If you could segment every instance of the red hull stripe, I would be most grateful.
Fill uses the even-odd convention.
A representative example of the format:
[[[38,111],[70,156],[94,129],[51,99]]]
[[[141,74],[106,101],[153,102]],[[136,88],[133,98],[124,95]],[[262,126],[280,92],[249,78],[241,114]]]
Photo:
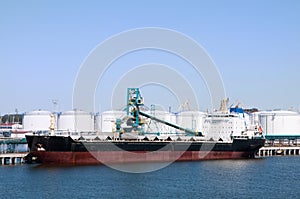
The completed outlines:
[[[229,159],[233,159],[248,158],[252,155],[248,152],[240,152],[230,151],[232,152],[224,151],[212,151],[208,152],[204,151],[184,151],[186,152],[178,151],[177,152],[171,151],[162,151],[154,153],[148,153],[143,151],[134,153],[136,155],[130,155],[131,153],[120,151],[109,151],[93,152],[93,155],[89,152],[54,152],[40,151],[32,152],[32,155],[38,158],[42,163],[51,164],[89,164],[122,163],[145,162],[157,162],[180,161],[189,161],[206,160]],[[183,154],[179,157],[178,153],[182,153]],[[175,158],[173,157],[178,157],[180,158]]]

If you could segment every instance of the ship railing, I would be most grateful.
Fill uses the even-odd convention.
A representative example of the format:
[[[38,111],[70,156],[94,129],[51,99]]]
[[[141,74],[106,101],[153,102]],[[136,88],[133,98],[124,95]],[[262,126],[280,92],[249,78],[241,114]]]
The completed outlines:
[[[105,136],[95,136],[97,137],[91,136],[82,136],[78,139],[75,139],[79,141],[83,140],[89,142],[97,142],[101,141],[110,142],[120,142],[124,141],[141,142],[150,142],[148,141],[155,142],[182,142],[189,142],[202,141],[206,141],[203,137],[193,136],[167,136],[169,137],[163,136],[148,137],[146,136],[140,136],[134,139],[120,139],[119,137]]]
[[[240,135],[236,136],[232,136],[232,139],[248,139],[252,136],[244,135]]]
[[[232,139],[264,139],[264,136],[262,135],[240,135],[236,136],[231,136]]]

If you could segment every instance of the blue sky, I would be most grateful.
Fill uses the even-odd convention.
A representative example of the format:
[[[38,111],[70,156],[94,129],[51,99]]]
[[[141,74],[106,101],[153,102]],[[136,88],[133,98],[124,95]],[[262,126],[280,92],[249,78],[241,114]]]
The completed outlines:
[[[223,79],[227,95],[232,102],[241,101],[246,107],[257,107],[261,109],[288,108],[300,109],[300,94],[299,90],[300,78],[300,1],[176,1],[30,1],[21,1],[1,0],[0,5],[0,39],[1,99],[0,114],[15,112],[16,107],[20,113],[37,109],[53,109],[52,99],[59,99],[59,111],[72,110],[72,99],[73,85],[80,66],[91,51],[101,42],[111,36],[130,29],[146,27],[159,27],[173,29],[189,36],[202,45],[216,64]],[[132,66],[152,61],[168,63],[168,58],[164,57],[162,61],[159,56],[149,53],[145,57],[132,55],[119,62]],[[209,105],[208,95],[204,92],[200,104],[201,109],[205,110]],[[156,97],[153,101],[159,100],[165,106],[171,106],[176,109],[178,105],[170,100],[163,100]],[[103,111],[110,108],[100,105]],[[179,59],[177,67],[183,66]],[[113,73],[114,78],[121,73]],[[101,98],[101,94],[97,94],[96,99]],[[199,89],[203,89],[204,85],[199,85]],[[177,58],[172,58],[173,65]]]

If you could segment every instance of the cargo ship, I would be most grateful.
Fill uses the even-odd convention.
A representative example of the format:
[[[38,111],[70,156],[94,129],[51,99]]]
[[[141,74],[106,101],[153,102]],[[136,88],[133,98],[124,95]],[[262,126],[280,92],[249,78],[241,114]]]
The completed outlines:
[[[227,111],[224,100],[218,113],[208,114],[204,124],[203,132],[197,132],[163,120],[142,111],[143,101],[138,88],[128,88],[127,95],[127,116],[124,118],[117,118],[115,122],[115,131],[113,135],[107,136],[103,135],[92,138],[86,138],[82,137],[75,139],[70,136],[59,135],[55,134],[52,121],[51,135],[26,135],[28,145],[30,152],[27,158],[29,160],[33,157],[42,163],[47,164],[70,164],[74,165],[95,164],[129,163],[138,162],[162,162],[185,161],[228,159],[254,158],[259,149],[264,145],[265,141],[260,130],[257,126],[251,128],[245,124],[244,112],[241,108],[232,108]],[[182,134],[170,135],[149,135],[144,132],[142,127],[145,123],[145,118],[152,120],[169,126],[178,130]]]

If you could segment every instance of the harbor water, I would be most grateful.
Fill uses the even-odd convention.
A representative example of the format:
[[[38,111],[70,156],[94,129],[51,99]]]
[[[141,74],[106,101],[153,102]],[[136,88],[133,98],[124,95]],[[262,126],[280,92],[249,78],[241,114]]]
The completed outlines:
[[[300,161],[300,156],[276,156],[249,160],[232,160],[188,162],[176,162],[165,168],[154,172],[138,174],[125,173],[117,171],[105,166],[50,166],[34,165],[4,166],[0,167],[0,190],[1,198],[299,198],[300,194],[300,169],[299,165]]]

